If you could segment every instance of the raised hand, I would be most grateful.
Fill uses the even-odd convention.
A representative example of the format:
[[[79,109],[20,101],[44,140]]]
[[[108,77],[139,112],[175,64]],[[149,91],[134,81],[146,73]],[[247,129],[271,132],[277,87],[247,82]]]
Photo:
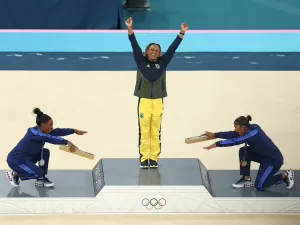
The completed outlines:
[[[125,21],[125,25],[129,28],[133,27],[132,26],[133,21],[131,17],[130,17]]]
[[[187,31],[188,29],[188,25],[185,23],[181,23],[181,30],[183,33]]]

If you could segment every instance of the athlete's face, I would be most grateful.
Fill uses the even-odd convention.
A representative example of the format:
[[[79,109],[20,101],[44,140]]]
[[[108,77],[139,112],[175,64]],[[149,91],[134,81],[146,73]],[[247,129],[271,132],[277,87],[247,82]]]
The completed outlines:
[[[53,120],[51,119],[49,120],[45,123],[41,124],[40,131],[41,129],[41,132],[49,134],[47,133],[50,133],[53,129]]]
[[[148,59],[152,61],[158,60],[157,59],[160,55],[160,47],[157,45],[154,44],[150,46],[146,53],[147,53]]]
[[[237,132],[240,136],[244,135],[247,131],[248,130],[247,127],[234,124],[235,132]]]

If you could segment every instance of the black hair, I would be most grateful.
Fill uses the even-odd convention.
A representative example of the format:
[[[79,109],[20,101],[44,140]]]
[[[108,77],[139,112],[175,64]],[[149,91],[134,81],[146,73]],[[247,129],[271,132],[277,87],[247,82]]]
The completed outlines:
[[[157,45],[159,48],[161,53],[161,46],[159,44],[155,43],[151,43],[147,45],[145,50],[145,54],[143,55],[147,56],[147,52],[149,49],[151,45]]]
[[[248,114],[245,118],[245,116],[241,116],[235,119],[234,124],[237,125],[248,127],[250,126],[250,121],[252,121],[252,117],[249,115]]]
[[[47,123],[50,119],[51,121],[51,117],[48,115],[43,113],[39,108],[35,108],[33,111],[33,113],[37,115],[36,119],[36,123],[38,127],[40,127],[42,123]]]

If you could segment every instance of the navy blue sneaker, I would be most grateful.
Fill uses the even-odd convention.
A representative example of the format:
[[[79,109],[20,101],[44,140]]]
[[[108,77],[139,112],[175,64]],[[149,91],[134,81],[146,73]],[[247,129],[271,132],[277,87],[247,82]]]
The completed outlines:
[[[35,183],[36,186],[45,187],[53,187],[54,185],[54,183],[50,181],[47,177],[42,177],[44,178],[38,178]]]
[[[155,161],[150,159],[150,163],[148,164],[150,164],[150,168],[158,168],[158,163]]]
[[[148,168],[149,167],[149,163],[148,160],[146,160],[140,163],[140,168]]]

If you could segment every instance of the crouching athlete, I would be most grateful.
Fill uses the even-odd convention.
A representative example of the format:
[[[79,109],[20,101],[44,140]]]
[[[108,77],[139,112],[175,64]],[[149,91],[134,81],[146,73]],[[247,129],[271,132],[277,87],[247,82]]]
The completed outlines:
[[[275,174],[280,170],[284,160],[282,154],[278,148],[262,129],[258,124],[250,124],[251,116],[240,116],[234,122],[235,131],[211,133],[213,132],[205,132],[205,135],[211,138],[218,138],[226,140],[218,141],[210,146],[203,148],[208,150],[217,147],[226,147],[244,144],[246,145],[239,150],[240,174],[242,178],[232,185],[235,188],[252,187],[254,186],[257,190],[262,191],[267,189],[274,185],[278,185],[284,183],[288,189],[292,188],[294,184],[294,171],[290,169],[278,174]],[[255,183],[250,176],[250,167],[252,161],[260,164]]]
[[[47,177],[50,154],[50,151],[44,147],[45,142],[57,145],[68,145],[72,153],[78,148],[72,143],[60,137],[75,134],[82,135],[88,132],[65,128],[59,128],[53,129],[53,121],[51,117],[43,113],[39,108],[35,108],[33,112],[36,114],[36,126],[28,129],[25,135],[7,156],[7,163],[11,170],[6,172],[7,177],[13,187],[18,187],[21,181],[36,179],[35,185],[39,186],[50,187],[54,186],[54,183],[50,181]]]

